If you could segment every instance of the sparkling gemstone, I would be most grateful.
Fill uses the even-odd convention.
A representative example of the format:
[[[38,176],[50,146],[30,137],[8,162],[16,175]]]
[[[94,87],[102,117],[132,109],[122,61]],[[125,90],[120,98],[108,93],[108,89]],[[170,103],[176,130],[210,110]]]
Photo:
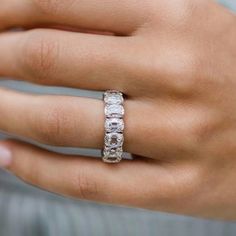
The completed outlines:
[[[122,146],[123,145],[124,137],[123,139],[123,134],[117,133],[106,133],[105,136],[105,146],[111,148],[117,148]]]
[[[106,92],[105,92],[104,96],[104,100],[106,104],[114,105],[117,104],[119,105],[123,103],[124,100],[123,99],[122,93],[115,91],[108,91]]]
[[[106,105],[105,108],[105,113],[106,117],[111,117],[122,118],[124,114],[124,107],[121,105]]]
[[[103,157],[106,162],[110,162],[110,163],[114,162],[112,163],[118,162],[122,159],[122,155],[123,151],[122,148],[109,148],[105,147],[103,151]]]
[[[105,126],[106,133],[107,132],[116,132],[120,133],[118,132],[123,132],[124,128],[124,121],[122,119],[116,118],[109,118],[111,119],[106,119]]]

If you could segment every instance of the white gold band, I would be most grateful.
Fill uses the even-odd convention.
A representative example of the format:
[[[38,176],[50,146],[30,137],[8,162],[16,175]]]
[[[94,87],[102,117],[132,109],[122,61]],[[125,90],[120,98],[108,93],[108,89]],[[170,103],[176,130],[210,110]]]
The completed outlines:
[[[124,100],[123,95],[121,92],[113,90],[109,90],[104,93],[105,113],[105,133],[104,142],[103,157],[103,161],[107,163],[117,163],[121,161],[122,160],[123,150],[124,137],[123,133],[124,129],[124,119],[123,121],[124,113],[124,105],[123,107]]]

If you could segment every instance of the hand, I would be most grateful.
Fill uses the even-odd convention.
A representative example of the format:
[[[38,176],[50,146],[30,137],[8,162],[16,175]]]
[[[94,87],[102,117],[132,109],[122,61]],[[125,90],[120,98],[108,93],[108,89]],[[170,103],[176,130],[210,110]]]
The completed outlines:
[[[134,161],[127,160],[115,165],[108,165],[97,159],[84,157],[67,156],[46,151],[29,145],[14,141],[2,141],[0,147],[1,165],[26,181],[40,187],[63,195],[92,200],[197,216],[228,219],[236,219],[235,207],[236,203],[236,111],[236,17],[231,13],[210,0],[187,0],[165,1],[158,0],[140,1],[57,0],[11,1],[5,0],[1,2],[0,17],[2,30],[16,26],[35,29],[20,32],[3,32],[0,36],[0,50],[1,54],[0,75],[47,85],[76,87],[74,88],[97,90],[117,89],[128,95],[125,104],[125,150],[134,154]],[[76,97],[30,95],[1,89],[0,118],[0,128],[5,131],[30,138],[51,145],[93,148],[102,148],[104,132],[103,101]]]

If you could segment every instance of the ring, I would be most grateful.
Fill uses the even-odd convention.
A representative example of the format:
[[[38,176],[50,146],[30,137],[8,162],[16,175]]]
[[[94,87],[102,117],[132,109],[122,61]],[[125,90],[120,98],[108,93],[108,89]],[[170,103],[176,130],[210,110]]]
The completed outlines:
[[[123,133],[124,129],[124,119],[123,121],[124,113],[124,105],[123,107],[124,101],[123,95],[121,92],[114,90],[109,90],[104,93],[103,97],[105,105],[105,127],[104,145],[103,154],[103,161],[107,163],[117,163],[121,161],[122,160],[123,150],[124,137]]]

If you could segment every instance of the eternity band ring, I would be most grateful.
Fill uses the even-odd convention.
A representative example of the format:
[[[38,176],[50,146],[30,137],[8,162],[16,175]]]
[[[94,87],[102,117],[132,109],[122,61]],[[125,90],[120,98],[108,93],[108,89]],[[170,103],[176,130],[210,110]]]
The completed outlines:
[[[122,159],[123,152],[124,134],[123,135],[124,127],[124,119],[123,121],[124,113],[124,105],[123,107],[124,101],[123,95],[121,92],[114,90],[109,90],[104,93],[103,98],[105,106],[105,131],[104,142],[103,157],[103,161],[107,163],[119,163]]]

